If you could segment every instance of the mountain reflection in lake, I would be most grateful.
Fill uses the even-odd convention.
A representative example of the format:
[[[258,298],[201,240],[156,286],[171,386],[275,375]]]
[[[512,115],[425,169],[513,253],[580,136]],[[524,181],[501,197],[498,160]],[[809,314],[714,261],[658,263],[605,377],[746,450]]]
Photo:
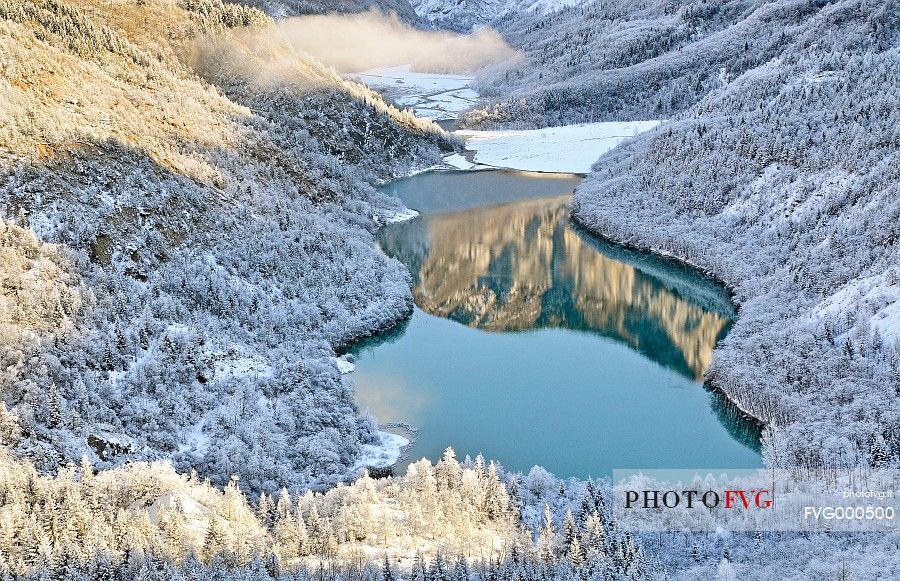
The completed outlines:
[[[603,476],[616,468],[759,467],[758,427],[742,419],[724,399],[699,384],[717,341],[726,334],[734,314],[726,291],[713,282],[668,261],[609,245],[579,231],[569,220],[567,202],[578,178],[505,172],[427,173],[385,187],[423,214],[417,219],[383,229],[378,240],[385,253],[402,261],[411,270],[417,310],[406,324],[355,346],[357,402],[383,422],[404,421],[421,429],[412,457],[438,458],[445,447],[453,446],[459,455],[480,453],[518,471],[539,463],[560,476]]]
[[[427,313],[485,330],[506,332],[548,328],[560,328],[588,331],[623,341],[650,358],[685,375],[699,380],[711,361],[713,347],[726,330],[732,315],[725,296],[718,301],[695,302],[678,292],[677,279],[659,279],[631,265],[609,257],[569,224],[568,195],[547,199],[535,199],[453,213],[432,215],[385,230],[379,241],[385,252],[407,264],[413,274],[415,303]]]

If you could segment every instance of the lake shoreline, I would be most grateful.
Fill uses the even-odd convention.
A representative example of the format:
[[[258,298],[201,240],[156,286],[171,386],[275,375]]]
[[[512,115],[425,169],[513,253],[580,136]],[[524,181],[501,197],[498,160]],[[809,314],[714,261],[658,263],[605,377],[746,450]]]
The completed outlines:
[[[744,465],[751,452],[760,463],[758,425],[748,421],[702,379],[713,344],[724,336],[735,316],[730,292],[710,277],[671,258],[636,250],[593,235],[569,218],[569,200],[581,178],[569,175],[564,183],[544,174],[511,170],[436,171],[388,184],[385,190],[421,212],[418,219],[378,230],[379,248],[410,269],[416,306],[411,316],[342,348],[354,355],[357,402],[361,411],[368,409],[383,426],[399,420],[422,429],[413,455],[437,459],[447,446],[474,457],[479,452],[518,472],[539,464],[563,476],[584,477],[635,462],[661,466],[659,452],[648,452],[657,431],[648,428],[635,442],[634,448],[613,453],[620,422],[608,418],[611,409],[620,409],[614,416],[653,427],[661,417],[680,425],[685,450],[689,441],[704,441],[703,451],[678,461],[687,465],[706,455],[705,465]],[[473,432],[466,425],[483,425],[491,411],[511,404],[467,401],[474,382],[491,390],[482,394],[491,401],[508,393],[519,401],[514,410],[541,400],[532,383],[562,387],[558,397],[565,401],[581,401],[573,424],[589,422],[576,431],[593,450],[557,457],[540,446],[526,445],[518,453],[496,439],[496,434]],[[535,258],[524,272],[535,280],[517,278],[518,266],[501,262],[512,271],[491,271],[500,288],[478,275],[489,255],[497,258],[508,255]],[[532,349],[548,349],[545,369],[554,377],[518,375],[539,357],[520,357]],[[465,298],[469,292],[497,294],[491,309],[480,316],[481,307]],[[544,305],[542,314],[518,311],[520,302]],[[510,284],[515,302],[507,305],[503,288]],[[408,412],[423,399],[428,402],[426,411]],[[507,418],[515,423],[522,412],[508,410]],[[507,435],[508,440],[523,442],[527,435]],[[473,405],[476,412],[460,412],[460,405]],[[446,396],[455,399],[447,409],[441,402]],[[678,456],[667,443],[664,454]],[[450,371],[465,362],[466,372]],[[473,307],[474,320],[462,312]],[[552,415],[547,421],[562,421],[562,416]],[[738,441],[742,451],[730,448]],[[441,272],[457,273],[448,279]],[[503,371],[510,365],[520,370]]]
[[[423,172],[470,173],[488,171],[523,171],[550,176],[567,174],[577,176],[580,180],[577,189],[592,170],[593,159],[617,147],[620,142],[657,126],[660,121],[636,121],[629,123],[610,123],[580,124],[526,131],[522,130],[482,132],[469,132],[458,130],[451,133],[466,138],[464,158],[468,165],[446,162],[441,166],[427,169]],[[740,305],[736,300],[734,288],[723,280],[716,272],[675,255],[649,246],[644,247],[605,235],[590,228],[586,222],[580,219],[573,207],[570,220],[575,228],[596,239],[623,250],[636,252],[647,257],[691,270],[724,290],[730,307],[736,313],[735,321],[740,315]],[[415,310],[412,306],[406,313],[390,324],[346,342],[334,350],[340,354],[347,353],[356,346],[384,334],[401,332],[413,317]],[[572,167],[565,170],[560,169],[572,156],[579,139],[599,142],[606,138],[609,142],[585,167]],[[703,376],[703,387],[721,397],[745,419],[762,430],[767,425],[730,397],[713,375],[706,371]],[[479,143],[495,150],[486,159],[483,152],[479,157]],[[544,148],[549,134],[553,134],[548,147]],[[397,179],[382,185],[388,186]]]
[[[601,232],[593,229],[580,217],[573,207],[571,218],[578,227],[583,229],[591,235],[616,246],[666,260],[678,265],[684,266],[696,271],[728,291],[731,302],[737,315],[735,321],[739,320],[741,304],[737,301],[734,287],[719,276],[715,271],[668,252],[649,246],[642,246],[638,244],[625,242],[608,236]],[[704,384],[724,397],[749,420],[764,429],[769,426],[765,421],[751,413],[730,397],[728,393],[719,385],[714,376],[709,378],[708,371],[705,377]]]

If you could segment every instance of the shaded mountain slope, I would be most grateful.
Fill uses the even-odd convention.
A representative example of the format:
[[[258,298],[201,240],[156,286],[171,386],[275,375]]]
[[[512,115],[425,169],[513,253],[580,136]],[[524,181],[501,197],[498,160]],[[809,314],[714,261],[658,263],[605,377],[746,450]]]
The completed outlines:
[[[739,320],[718,351],[709,377],[741,407],[771,425],[764,449],[770,463],[821,466],[897,463],[900,456],[900,418],[896,404],[900,391],[900,273],[900,226],[898,100],[900,21],[892,5],[862,0],[849,0],[825,6],[798,31],[784,57],[746,73],[671,121],[602,157],[574,197],[575,218],[597,233],[641,247],[668,253],[712,271],[733,286],[741,307]]]

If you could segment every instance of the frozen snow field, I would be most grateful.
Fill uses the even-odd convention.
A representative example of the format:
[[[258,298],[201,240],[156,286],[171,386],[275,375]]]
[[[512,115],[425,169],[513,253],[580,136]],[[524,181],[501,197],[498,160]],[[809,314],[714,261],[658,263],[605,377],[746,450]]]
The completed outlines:
[[[587,174],[599,157],[623,141],[653,128],[659,124],[658,120],[646,121],[606,122],[545,128],[536,130],[458,131],[458,135],[466,138],[468,149],[475,151],[474,161],[479,164],[527,171]]]

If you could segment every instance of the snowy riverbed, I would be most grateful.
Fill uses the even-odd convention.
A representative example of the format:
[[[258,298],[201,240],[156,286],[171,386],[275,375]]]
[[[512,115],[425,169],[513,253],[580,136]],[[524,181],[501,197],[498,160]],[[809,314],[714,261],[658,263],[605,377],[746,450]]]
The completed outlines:
[[[458,131],[454,133],[464,138],[470,151],[469,160],[457,153],[444,158],[444,167],[461,170],[500,168],[540,172],[587,174],[599,157],[625,140],[659,125],[660,120],[605,122],[555,127],[533,130]],[[464,75],[413,72],[409,65],[373,69],[347,76],[381,92],[399,106],[413,109],[418,116],[438,120],[456,119],[461,112],[477,104],[480,96],[471,88],[473,77]]]
[[[478,99],[478,94],[469,87],[473,80],[472,76],[445,74],[412,72],[410,64],[401,66],[383,67],[349,75],[348,77],[381,92],[401,107],[413,109],[418,116],[435,120],[445,120],[456,119],[460,112],[474,105]]]

